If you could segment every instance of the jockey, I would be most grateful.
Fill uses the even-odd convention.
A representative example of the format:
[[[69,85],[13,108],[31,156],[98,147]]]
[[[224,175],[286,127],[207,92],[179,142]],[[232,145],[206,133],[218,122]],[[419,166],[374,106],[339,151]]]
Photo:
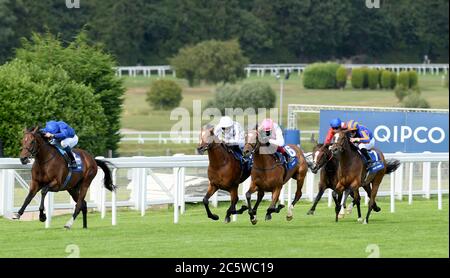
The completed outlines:
[[[373,162],[368,152],[368,150],[373,148],[375,144],[375,139],[371,131],[366,127],[351,119],[347,124],[351,136],[349,140],[353,143],[357,143],[360,150],[367,160],[367,168],[370,168],[372,166]]]
[[[77,166],[74,156],[71,150],[78,142],[78,137],[75,133],[74,129],[66,123],[62,121],[50,121],[46,123],[45,128],[41,129],[41,132],[44,133],[44,137],[54,139],[61,144],[62,147],[66,152],[70,160],[70,164],[69,167],[76,168]]]
[[[235,152],[243,156],[243,152],[242,151],[245,144],[245,140],[244,133],[243,129],[239,123],[234,121],[228,116],[225,116],[220,119],[219,124],[215,127],[214,132],[215,135]]]
[[[347,124],[346,122],[342,122],[340,118],[335,118],[330,121],[330,127],[327,133],[324,143],[324,145],[326,145],[330,144],[335,134],[339,131],[348,129],[347,128]]]
[[[285,145],[285,141],[283,135],[282,129],[271,119],[267,119],[263,120],[260,126],[260,131],[262,130],[263,131],[265,136],[269,138],[268,143],[267,141],[266,146],[270,146],[270,144],[277,146],[277,150],[275,151],[279,152],[285,156],[287,162],[290,162],[291,158],[291,157],[284,147]]]

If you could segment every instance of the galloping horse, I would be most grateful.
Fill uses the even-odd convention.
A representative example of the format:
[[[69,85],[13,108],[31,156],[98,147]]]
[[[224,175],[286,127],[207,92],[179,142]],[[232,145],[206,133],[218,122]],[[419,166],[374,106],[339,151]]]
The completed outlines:
[[[324,192],[327,188],[333,190],[333,199],[336,205],[336,210],[339,206],[338,201],[340,199],[336,193],[335,189],[338,182],[337,170],[339,162],[329,149],[330,144],[317,144],[314,148],[312,153],[313,159],[311,170],[315,175],[320,169],[319,191],[311,208],[307,214],[309,215],[313,215],[316,207],[322,196]],[[353,192],[350,189],[350,194],[353,199],[353,205],[357,205],[358,214],[358,218],[361,218],[361,214],[360,205],[355,200]],[[371,195],[371,190],[370,185],[367,184],[362,186],[369,196]],[[345,211],[340,210],[340,215],[345,214]],[[343,202],[344,210],[345,208],[345,198]]]
[[[55,147],[50,144],[39,131],[39,126],[33,129],[25,130],[22,142],[22,149],[20,155],[20,160],[24,165],[29,163],[31,158],[36,158],[32,168],[32,179],[28,194],[20,210],[12,217],[19,220],[28,205],[40,189],[42,196],[39,210],[40,214],[39,218],[42,223],[46,220],[46,216],[44,212],[44,200],[46,195],[49,191],[54,192],[67,190],[76,204],[73,215],[64,227],[70,229],[81,210],[83,214],[83,228],[87,228],[87,206],[85,197],[91,182],[97,173],[97,165],[105,172],[104,185],[108,190],[113,191],[117,187],[113,186],[111,173],[105,161],[94,159],[90,154],[83,150],[79,149],[74,150],[81,158],[83,165],[82,171],[78,173],[74,172],[70,181],[64,186],[66,178],[69,174],[69,170],[66,162]]]
[[[225,220],[226,224],[230,222],[230,216],[233,214],[241,214],[248,209],[244,205],[238,210],[236,210],[236,205],[239,199],[238,196],[238,190],[239,184],[246,180],[249,176],[249,173],[244,173],[244,169],[241,169],[241,164],[234,156],[225,144],[221,142],[218,137],[214,135],[214,127],[210,126],[207,126],[202,129],[200,136],[200,142],[197,149],[199,153],[203,154],[207,149],[209,161],[208,172],[209,183],[206,195],[204,196],[203,201],[208,217],[214,220],[218,220],[220,218],[216,214],[212,214],[209,207],[209,198],[219,189],[227,191],[230,193],[231,204],[226,214]]]
[[[258,222],[256,218],[257,209],[266,191],[272,193],[272,200],[265,217],[266,221],[271,219],[271,213],[275,212],[278,213],[285,206],[281,204],[276,207],[282,187],[290,178],[297,179],[297,188],[294,199],[288,209],[287,220],[290,221],[293,217],[293,208],[302,196],[302,189],[304,181],[308,168],[306,160],[301,149],[294,145],[287,145],[296,152],[296,156],[298,160],[298,164],[293,169],[286,171],[284,167],[274,154],[265,154],[260,151],[261,144],[258,130],[251,130],[246,136],[246,144],[244,148],[244,155],[248,156],[252,153],[254,160],[251,175],[252,181],[249,189],[246,195],[251,223],[254,225]],[[251,206],[251,194],[258,191],[257,200],[252,210]],[[269,148],[274,146],[269,146]]]
[[[377,150],[381,160],[384,164],[384,168],[373,174],[368,174],[366,168],[356,147],[350,140],[349,131],[339,131],[336,136],[336,142],[332,145],[331,150],[335,156],[338,156],[339,164],[338,163],[337,177],[338,181],[336,185],[336,191],[341,194],[345,189],[349,188],[353,191],[355,200],[358,204],[360,202],[360,198],[358,190],[360,186],[372,185],[368,210],[366,217],[364,220],[364,224],[368,223],[370,214],[372,209],[379,212],[380,208],[376,206],[375,199],[380,185],[385,174],[389,174],[395,171],[400,166],[400,162],[394,159],[386,161],[382,152]],[[339,210],[336,207],[336,223],[338,220],[338,212],[340,209],[340,203],[338,204]]]

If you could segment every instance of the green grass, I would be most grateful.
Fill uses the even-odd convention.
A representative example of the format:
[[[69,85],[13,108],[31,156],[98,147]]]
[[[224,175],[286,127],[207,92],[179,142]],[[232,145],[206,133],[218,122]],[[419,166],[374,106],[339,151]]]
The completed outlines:
[[[112,227],[108,218],[101,221],[99,213],[89,213],[88,218],[89,230],[81,229],[81,218],[76,221],[72,230],[66,231],[62,228],[69,216],[61,216],[53,218],[52,227],[46,230],[41,222],[15,222],[0,218],[0,257],[65,257],[69,255],[65,250],[68,245],[74,244],[79,247],[81,257],[172,257],[176,258],[197,257],[359,257],[367,257],[366,249],[369,244],[378,244],[381,257],[449,257],[449,206],[448,197],[444,197],[443,211],[437,211],[437,200],[416,199],[411,207],[405,202],[396,202],[396,213],[390,213],[388,199],[380,199],[381,213],[373,213],[369,225],[363,225],[356,222],[356,212],[337,223],[334,222],[334,209],[327,207],[325,202],[319,203],[315,216],[305,216],[310,203],[301,201],[294,211],[294,220],[290,222],[285,221],[286,209],[279,214],[273,214],[273,219],[269,223],[263,220],[268,203],[262,203],[258,215],[260,220],[256,226],[251,226],[247,214],[238,217],[238,221],[227,224],[222,223],[228,203],[222,203],[217,209],[211,208],[222,217],[218,222],[207,219],[203,207],[199,205],[188,205],[185,215],[180,216],[180,223],[174,225],[172,209],[148,210],[145,217],[141,217],[137,211],[122,210],[118,211],[118,226]],[[362,206],[364,214],[367,207]]]

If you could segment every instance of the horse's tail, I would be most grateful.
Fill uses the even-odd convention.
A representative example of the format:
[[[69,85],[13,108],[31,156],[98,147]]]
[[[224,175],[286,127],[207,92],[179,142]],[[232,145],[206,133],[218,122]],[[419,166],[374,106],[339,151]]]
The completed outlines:
[[[390,159],[386,161],[386,173],[384,174],[390,174],[395,171],[397,170],[401,163],[399,160],[394,159]]]
[[[95,161],[97,164],[103,171],[105,175],[104,176],[104,187],[110,191],[114,191],[116,190],[116,186],[113,184],[111,171],[108,166],[108,164],[112,165],[112,164],[106,161],[95,159]]]

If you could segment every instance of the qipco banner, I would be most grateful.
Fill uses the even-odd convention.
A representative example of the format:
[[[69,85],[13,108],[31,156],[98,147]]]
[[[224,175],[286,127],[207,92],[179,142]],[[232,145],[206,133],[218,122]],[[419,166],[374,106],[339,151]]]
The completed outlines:
[[[449,146],[448,135],[449,124],[448,113],[405,112],[374,112],[331,110],[321,110],[320,115],[320,133],[319,142],[323,142],[329,128],[329,121],[334,118],[339,118],[343,121],[355,120],[369,128],[372,132],[376,141],[376,148],[386,153],[402,152],[409,153],[414,153],[427,151],[434,152],[449,152]]]

